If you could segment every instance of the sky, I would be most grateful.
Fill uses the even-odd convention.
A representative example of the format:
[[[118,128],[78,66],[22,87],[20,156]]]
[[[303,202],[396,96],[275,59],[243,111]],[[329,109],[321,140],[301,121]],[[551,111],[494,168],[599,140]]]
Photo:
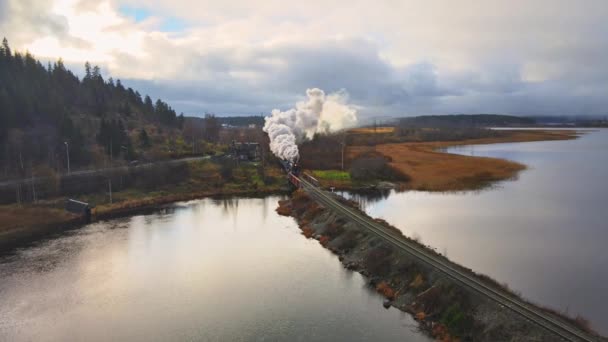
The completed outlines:
[[[13,49],[30,52],[44,60],[61,58],[80,73],[85,60],[99,65],[105,74],[155,98],[162,98],[178,111],[190,115],[213,113],[220,115],[256,115],[269,113],[273,108],[286,109],[305,96],[307,88],[319,87],[328,93],[344,91],[361,114],[370,117],[466,113],[500,113],[520,115],[608,115],[608,1],[602,0],[427,0],[373,1],[313,0],[294,2],[279,0],[254,1],[120,0],[0,0],[0,36],[6,36]]]

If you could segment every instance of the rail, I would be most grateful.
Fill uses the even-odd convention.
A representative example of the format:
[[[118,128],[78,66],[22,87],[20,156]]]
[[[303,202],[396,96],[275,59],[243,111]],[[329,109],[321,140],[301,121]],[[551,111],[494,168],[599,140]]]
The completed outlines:
[[[599,339],[593,337],[566,323],[559,320],[504,292],[485,284],[465,271],[458,269],[455,265],[443,258],[433,254],[421,247],[389,231],[379,224],[337,201],[334,197],[302,178],[298,178],[297,186],[302,188],[320,203],[337,212],[407,253],[438,270],[449,277],[467,287],[489,298],[536,324],[568,341],[598,341]]]

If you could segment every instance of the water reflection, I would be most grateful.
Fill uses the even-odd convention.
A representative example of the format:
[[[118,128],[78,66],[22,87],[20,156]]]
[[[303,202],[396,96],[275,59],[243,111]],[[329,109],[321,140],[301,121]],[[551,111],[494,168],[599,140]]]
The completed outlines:
[[[608,333],[608,313],[605,298],[605,284],[608,280],[608,274],[605,270],[608,260],[605,245],[608,240],[608,212],[605,207],[608,202],[608,130],[598,130],[585,135],[578,140],[484,145],[458,147],[448,150],[454,153],[511,159],[528,165],[528,169],[521,173],[518,180],[501,182],[492,188],[474,192],[448,193],[433,193],[413,191],[401,193],[393,192],[387,199],[366,201],[365,209],[371,216],[383,218],[403,231],[406,235],[417,236],[454,260],[506,283],[533,300],[573,314],[579,313],[591,320],[594,327],[604,333]]]
[[[368,205],[387,199],[394,190],[388,189],[370,189],[372,190],[358,191],[353,191],[349,192],[343,191],[336,192],[340,195],[352,201],[356,202],[363,211]]]
[[[257,199],[224,199],[187,202],[159,213],[92,224],[0,258],[0,341],[130,340],[140,341],[165,340],[245,341],[254,340],[334,341],[397,340],[422,341],[427,339],[412,331],[414,324],[409,316],[382,308],[382,298],[369,289],[361,276],[343,269],[337,259],[314,241],[303,238],[292,219],[278,216],[274,211],[279,197]]]

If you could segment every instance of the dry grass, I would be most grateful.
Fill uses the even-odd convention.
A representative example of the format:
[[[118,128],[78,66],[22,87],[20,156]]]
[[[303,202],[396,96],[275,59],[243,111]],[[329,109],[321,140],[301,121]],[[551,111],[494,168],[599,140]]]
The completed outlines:
[[[417,274],[413,281],[410,283],[410,287],[414,288],[415,289],[420,288],[425,283],[422,274]]]
[[[460,340],[459,338],[451,336],[447,328],[444,324],[439,323],[434,325],[431,331],[431,335],[437,340],[435,341],[448,342],[459,342]]]
[[[394,289],[389,286],[385,281],[381,281],[376,287],[376,291],[381,294],[386,298],[392,300],[394,299],[396,294],[395,293]]]
[[[140,209],[148,209],[174,202],[196,199],[210,196],[272,193],[280,190],[282,182],[276,181],[268,185],[263,184],[257,187],[251,187],[248,180],[243,180],[238,183],[222,183],[214,184],[200,176],[196,176],[181,184],[160,186],[153,191],[131,188],[113,194],[114,204],[102,203],[108,200],[105,194],[84,194],[76,198],[97,205],[93,212],[95,218],[107,218],[133,212]],[[11,205],[0,205],[0,243],[16,234],[25,235],[31,235],[42,227],[56,226],[60,227],[72,223],[78,216],[66,212],[63,208],[65,197],[59,197],[42,201],[37,204]],[[284,176],[278,167],[274,168],[268,167],[266,174],[280,180]],[[283,215],[290,215],[289,208],[282,208],[286,211]],[[254,170],[248,170],[253,175],[255,180]]]
[[[0,234],[25,227],[35,226],[42,224],[49,225],[62,223],[74,218],[75,216],[61,209],[39,206],[24,206],[20,207],[15,205],[0,206]]]
[[[302,234],[307,238],[311,238],[313,236],[314,232],[310,227],[307,226],[302,228]]]
[[[576,137],[576,133],[564,131],[514,131],[503,137],[477,139],[449,142],[407,143],[383,144],[375,146],[352,146],[347,149],[347,156],[350,161],[369,152],[378,152],[391,159],[390,165],[405,174],[411,176],[411,181],[404,186],[409,189],[437,191],[464,190],[480,188],[492,182],[512,178],[520,171],[526,168],[523,164],[500,159],[464,156],[440,152],[438,149],[456,145],[485,144],[505,142],[515,142],[571,139]]]
[[[321,244],[323,246],[327,246],[328,242],[329,244],[330,238],[331,237],[324,235],[319,238],[320,245]]]
[[[513,130],[501,131],[503,135],[495,137],[482,138],[476,139],[468,139],[457,141],[441,142],[434,142],[420,143],[423,144],[430,144],[435,145],[438,147],[444,147],[461,145],[482,144],[504,143],[523,142],[542,141],[563,140],[576,139],[580,133],[576,131],[566,130]]]
[[[282,200],[280,201],[279,202],[279,206],[276,210],[279,215],[286,216],[290,216],[292,212],[292,208],[289,202],[290,201]]]
[[[360,134],[385,134],[392,133],[395,131],[395,127],[364,127],[362,128],[356,128],[349,130],[349,133]]]

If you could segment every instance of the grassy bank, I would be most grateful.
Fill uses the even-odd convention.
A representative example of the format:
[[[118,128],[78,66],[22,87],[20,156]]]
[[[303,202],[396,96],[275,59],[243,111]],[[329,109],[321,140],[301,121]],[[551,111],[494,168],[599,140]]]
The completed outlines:
[[[458,155],[442,152],[441,150],[448,147],[466,145],[542,141],[575,139],[578,135],[572,131],[535,131],[509,131],[499,136],[455,141],[380,143],[373,146],[360,145],[350,146],[346,148],[346,164],[351,165],[353,161],[366,155],[381,155],[388,161],[388,165],[405,176],[409,180],[398,182],[399,189],[406,190],[446,191],[471,190],[482,188],[494,182],[513,178],[527,166],[515,162],[501,159]],[[325,171],[314,171],[324,186],[333,186],[343,189],[362,187],[371,182],[360,181],[343,177],[339,179],[334,176],[335,172]]]
[[[515,177],[526,166],[513,162],[499,159],[462,156],[441,152],[442,148],[460,145],[574,139],[578,135],[571,131],[511,131],[496,137],[451,141],[394,143],[371,146],[349,146],[346,151],[346,161],[347,165],[362,155],[373,153],[380,154],[386,158],[390,167],[407,176],[407,181],[396,182],[401,189],[440,191],[477,189],[493,182]],[[107,192],[90,193],[71,197],[96,205],[95,216],[101,218],[123,215],[160,206],[173,202],[220,195],[251,195],[275,193],[284,190],[285,182],[283,172],[276,166],[266,166],[262,173],[258,164],[246,163],[237,167],[228,167],[224,164],[207,161],[189,163],[186,169],[180,168],[183,177],[171,182],[162,182],[175,174],[175,170],[168,170],[171,175],[154,172],[147,176],[138,178],[134,185],[112,193],[112,204]],[[9,245],[69,226],[82,223],[78,217],[63,210],[66,197],[58,197],[32,204],[0,206],[0,250]],[[327,170],[315,170],[311,172],[325,187],[334,186],[340,189],[363,188],[378,181],[373,181],[354,179],[349,171]]]
[[[266,166],[262,174],[258,164],[246,163],[228,170],[222,165],[206,161],[188,163],[188,177],[174,184],[166,184],[150,187],[150,181],[141,186],[133,186],[112,193],[112,203],[107,192],[90,193],[72,197],[95,205],[93,212],[93,219],[104,219],[153,210],[171,203],[215,196],[256,196],[277,193],[286,191],[286,184],[283,173],[277,166]],[[82,224],[84,220],[79,216],[66,212],[64,208],[66,197],[58,197],[34,203],[18,205],[14,204],[0,206],[0,252],[34,239]]]

